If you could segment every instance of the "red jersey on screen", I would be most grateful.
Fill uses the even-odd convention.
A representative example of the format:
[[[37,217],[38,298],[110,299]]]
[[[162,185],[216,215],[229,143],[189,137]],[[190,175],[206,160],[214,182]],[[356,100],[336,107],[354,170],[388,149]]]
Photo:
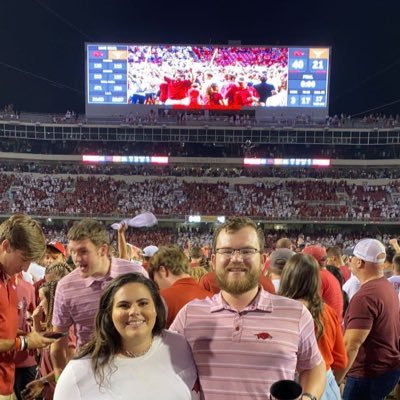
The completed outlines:
[[[188,90],[191,86],[191,82],[192,81],[188,80],[173,79],[166,77],[163,79],[167,82],[168,86],[168,98],[174,100],[180,100],[185,98],[188,94]]]

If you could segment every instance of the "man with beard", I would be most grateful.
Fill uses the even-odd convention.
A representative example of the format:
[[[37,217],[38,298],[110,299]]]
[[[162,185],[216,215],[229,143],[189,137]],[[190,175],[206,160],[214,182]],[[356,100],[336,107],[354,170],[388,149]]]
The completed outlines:
[[[259,284],[259,273],[267,258],[264,252],[264,236],[251,219],[243,217],[235,217],[220,225],[214,233],[212,262],[221,291],[212,297],[202,300],[195,300],[187,304],[178,314],[170,329],[182,333],[186,338],[191,346],[198,370],[202,392],[205,400],[239,399],[244,400],[264,399],[269,397],[270,386],[275,382],[284,379],[294,380],[296,371],[299,371],[299,381],[303,389],[302,399],[318,399],[325,389],[325,367],[318,348],[315,336],[312,316],[301,302],[268,293]]]

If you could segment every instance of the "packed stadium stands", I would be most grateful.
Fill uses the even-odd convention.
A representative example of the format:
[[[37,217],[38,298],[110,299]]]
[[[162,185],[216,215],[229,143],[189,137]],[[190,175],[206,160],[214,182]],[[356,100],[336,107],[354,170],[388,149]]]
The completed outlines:
[[[331,225],[380,223],[383,227],[395,223],[400,213],[399,201],[400,191],[397,180],[400,176],[400,167],[397,162],[400,149],[398,126],[399,116],[372,115],[359,119],[352,119],[344,114],[327,118],[318,122],[301,115],[292,120],[261,121],[269,135],[263,143],[235,136],[243,131],[229,131],[220,143],[213,143],[207,136],[201,144],[199,137],[194,141],[190,131],[199,121],[189,117],[184,121],[188,130],[186,141],[182,141],[182,126],[176,139],[172,128],[167,134],[169,141],[157,140],[156,133],[161,130],[159,118],[170,119],[171,124],[176,124],[176,115],[164,115],[153,119],[152,134],[137,141],[136,130],[130,140],[125,140],[127,136],[110,136],[110,125],[98,121],[89,125],[82,134],[83,127],[69,128],[71,124],[85,125],[85,116],[78,116],[73,111],[59,117],[16,112],[10,104],[2,111],[0,125],[1,175],[0,210],[3,215],[22,210],[43,219],[51,218],[63,221],[49,233],[64,232],[70,218],[77,219],[90,216],[112,221],[148,210],[156,214],[160,221],[159,229],[148,232],[137,241],[167,243],[172,237],[182,243],[191,233],[183,233],[188,227],[183,222],[188,215],[228,215],[242,214],[252,216],[264,224],[283,224],[286,231],[298,223],[299,232],[322,222],[327,230]],[[169,165],[111,164],[81,163],[82,154],[113,155],[169,155]],[[301,166],[243,166],[243,157],[292,158],[323,158],[332,160],[329,168],[309,168]],[[291,142],[280,143],[279,134],[271,137],[271,125],[280,123],[303,126],[303,139],[314,134],[316,139],[310,145],[297,134]],[[336,141],[326,139],[330,135],[334,135],[336,127],[342,127]],[[192,229],[206,229],[205,238],[209,237],[212,226],[189,227]],[[365,127],[368,140],[364,141],[360,133]],[[101,141],[101,133],[105,128],[108,134]],[[96,128],[99,133],[97,139],[91,136]],[[229,126],[230,119],[217,121]],[[385,128],[385,132],[374,134],[375,130]],[[353,145],[354,137],[358,138],[358,145]],[[176,233],[178,226],[182,226],[181,233]],[[208,125],[214,121],[209,115]]]

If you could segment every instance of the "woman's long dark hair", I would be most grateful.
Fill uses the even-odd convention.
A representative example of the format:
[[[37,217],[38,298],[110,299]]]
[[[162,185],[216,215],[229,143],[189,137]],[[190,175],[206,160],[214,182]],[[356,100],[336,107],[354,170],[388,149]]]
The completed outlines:
[[[320,292],[320,269],[318,263],[312,256],[305,254],[296,254],[288,260],[283,269],[279,290],[279,294],[292,299],[307,301],[307,307],[313,317],[317,330],[316,334],[317,340],[323,333],[324,328],[322,323],[323,301]]]
[[[90,356],[92,366],[96,379],[100,387],[104,381],[104,369],[122,349],[122,341],[120,335],[116,329],[112,320],[112,311],[114,298],[117,291],[122,287],[131,283],[139,283],[145,286],[149,291],[156,308],[156,320],[152,332],[153,336],[160,335],[164,328],[166,323],[166,310],[162,299],[154,282],[146,278],[142,274],[136,273],[128,273],[115,278],[106,289],[101,297],[98,311],[95,320],[95,329],[92,338],[81,350],[75,358],[78,359],[86,356]]]

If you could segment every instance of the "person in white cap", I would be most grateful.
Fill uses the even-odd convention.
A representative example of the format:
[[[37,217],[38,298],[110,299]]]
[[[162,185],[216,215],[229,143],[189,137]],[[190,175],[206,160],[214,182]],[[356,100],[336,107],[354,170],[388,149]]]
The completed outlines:
[[[143,249],[143,260],[142,264],[145,269],[147,270],[149,263],[151,257],[156,254],[159,249],[157,246],[153,245],[149,245]]]
[[[399,340],[400,334],[399,301],[394,289],[384,276],[383,267],[386,256],[385,247],[379,240],[366,238],[358,242],[353,251],[351,262],[352,271],[360,281],[361,287],[351,300],[344,319],[345,333],[345,344],[349,361],[347,367],[335,373],[338,382],[342,382],[347,374],[343,396],[343,400],[373,400],[384,399],[396,385],[400,376],[400,349]]]
[[[143,257],[150,259],[149,258],[151,257],[159,250],[157,246],[153,245],[149,245],[143,249]]]

